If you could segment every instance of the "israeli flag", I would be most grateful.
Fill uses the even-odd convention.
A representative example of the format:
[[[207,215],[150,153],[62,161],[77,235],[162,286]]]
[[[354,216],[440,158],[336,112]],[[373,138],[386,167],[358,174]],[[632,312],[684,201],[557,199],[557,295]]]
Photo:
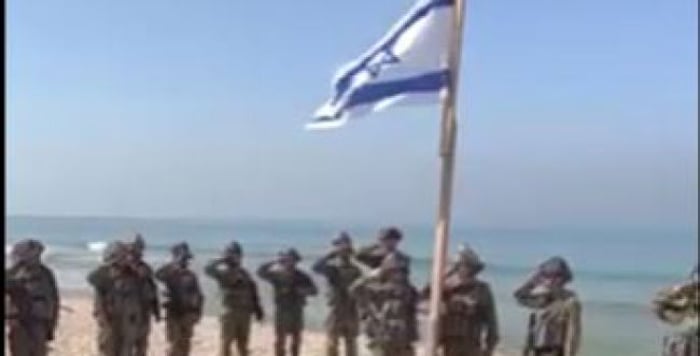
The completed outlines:
[[[340,127],[350,118],[358,117],[371,112],[378,111],[395,104],[421,104],[438,102],[446,90],[449,77],[447,64],[449,35],[452,24],[453,0],[419,0],[409,12],[391,28],[389,32],[368,51],[356,60],[345,65],[337,72],[333,82],[333,96],[316,111],[313,121],[306,125],[306,129],[323,129]]]

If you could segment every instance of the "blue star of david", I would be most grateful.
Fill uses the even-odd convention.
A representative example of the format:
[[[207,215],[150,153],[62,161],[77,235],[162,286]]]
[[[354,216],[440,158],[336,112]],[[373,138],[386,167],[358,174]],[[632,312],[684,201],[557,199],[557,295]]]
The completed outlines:
[[[376,54],[379,60],[375,63],[367,65],[366,69],[370,74],[373,79],[378,75],[382,68],[388,65],[393,64],[399,63],[399,58],[392,53],[390,49],[387,48]]]

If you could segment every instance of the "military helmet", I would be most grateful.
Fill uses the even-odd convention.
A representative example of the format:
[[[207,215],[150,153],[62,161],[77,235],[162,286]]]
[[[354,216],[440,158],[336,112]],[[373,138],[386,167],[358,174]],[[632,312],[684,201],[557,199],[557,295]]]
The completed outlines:
[[[291,259],[294,263],[301,261],[302,257],[301,256],[297,251],[297,250],[293,248],[291,248],[281,251],[280,251],[278,255],[279,259]]]
[[[573,275],[569,266],[565,259],[559,256],[555,256],[550,258],[544,262],[540,266],[540,273],[551,276],[558,276],[562,277],[565,283],[571,282],[573,279]]]
[[[25,239],[20,241],[13,245],[11,253],[12,258],[18,261],[24,261],[41,258],[40,257],[44,250],[44,245],[40,241],[33,239]]]
[[[341,231],[335,239],[333,239],[332,244],[334,246],[352,246],[352,241],[348,233],[344,231]]]
[[[103,262],[107,264],[112,264],[117,262],[123,259],[128,252],[128,246],[124,242],[120,241],[113,241],[104,249],[103,254]]]
[[[386,228],[382,228],[379,232],[379,237],[378,235],[379,240],[393,240],[400,241],[402,238],[402,233],[398,228],[394,227],[384,227]]]
[[[225,249],[224,254],[225,256],[229,256],[233,255],[242,256],[243,252],[241,245],[237,242],[233,241],[227,245]]]
[[[406,260],[400,256],[396,253],[390,253],[384,257],[381,263],[380,268],[388,271],[395,270],[406,270],[407,268]]]
[[[456,262],[457,265],[463,265],[467,266],[474,271],[475,274],[481,272],[485,266],[476,252],[472,249],[466,244],[464,244],[459,247]]]
[[[183,242],[173,245],[170,250],[174,258],[179,259],[189,259],[193,258],[193,256],[190,250],[189,246],[186,242]]]

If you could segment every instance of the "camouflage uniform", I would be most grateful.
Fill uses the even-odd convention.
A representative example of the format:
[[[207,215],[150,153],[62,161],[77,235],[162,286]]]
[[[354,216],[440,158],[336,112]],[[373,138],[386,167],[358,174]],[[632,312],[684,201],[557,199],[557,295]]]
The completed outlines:
[[[306,298],[317,294],[317,289],[310,276],[295,267],[301,258],[294,248],[280,253],[278,260],[266,263],[259,267],[258,275],[272,285],[274,289],[275,308],[275,330],[276,334],[275,345],[275,356],[284,356],[287,336],[291,338],[291,356],[300,356],[300,351],[304,321],[303,309],[306,303]]]
[[[403,258],[391,253],[383,261],[381,267],[370,274],[357,280],[351,288],[351,294],[357,301],[363,329],[368,339],[368,346],[373,356],[414,356],[413,344],[417,339],[418,334],[417,330],[416,309],[418,298],[418,294],[415,288],[409,282]]]
[[[143,288],[142,279],[133,260],[133,256],[127,245],[121,242],[114,242],[105,250],[104,263],[89,274],[87,278],[88,282],[95,290],[95,308],[94,313],[98,326],[98,348],[101,356],[132,356],[137,355],[139,351],[137,345],[141,336],[139,326],[143,325],[151,306],[144,302],[142,288]]]
[[[485,267],[475,252],[464,246],[458,255],[458,259],[445,278],[442,298],[440,332],[440,343],[442,347],[444,356],[469,356],[473,355],[486,356],[491,356],[499,339],[497,318],[495,305],[489,284],[474,278]],[[428,285],[424,290],[424,297],[428,297],[431,293]]]
[[[336,249],[320,259],[314,264],[313,269],[316,273],[323,275],[328,280],[329,292],[328,304],[331,310],[326,321],[327,341],[327,356],[337,356],[339,339],[343,338],[345,342],[345,351],[347,356],[353,356],[357,355],[356,339],[358,334],[359,324],[356,304],[349,294],[349,289],[353,282],[361,276],[361,269],[351,261],[352,247],[352,241],[346,233],[341,233],[341,236],[334,240],[333,244]]]
[[[579,349],[581,333],[581,306],[575,293],[564,288],[564,285],[572,280],[573,276],[565,260],[560,257],[553,257],[540,265],[539,271],[513,294],[520,305],[533,310],[529,318],[528,330],[524,355],[529,356],[575,356]]]
[[[13,264],[10,269],[6,270],[5,281],[5,290],[10,299],[7,318],[9,331],[8,335],[10,354],[14,356],[42,356],[48,354],[48,341],[53,340],[54,333],[57,325],[59,313],[59,295],[55,277],[53,273],[48,267],[41,263],[40,257],[44,249],[43,245],[35,240],[28,239],[17,243],[13,248],[11,254]]]
[[[204,299],[195,273],[187,268],[187,261],[193,257],[186,243],[181,243],[174,246],[171,250],[173,257],[173,261],[159,268],[155,274],[156,278],[165,284],[168,300],[163,304],[166,311],[166,338],[169,345],[167,355],[172,356],[187,356],[190,352],[194,326],[201,318]]]
[[[400,230],[394,227],[380,229],[377,243],[359,249],[356,254],[355,257],[357,261],[370,268],[375,269],[379,267],[386,256],[392,254],[401,260],[402,265],[404,265],[406,272],[410,274],[410,257],[397,250],[396,247],[402,239],[402,234]]]
[[[130,246],[130,250],[133,255],[135,268],[140,279],[143,302],[148,306],[142,319],[142,323],[136,325],[139,335],[136,348],[136,356],[146,356],[147,353],[151,328],[151,316],[160,322],[160,304],[158,298],[158,292],[153,270],[143,259],[143,253],[145,249],[145,242],[140,234],[136,234],[133,241]]]
[[[231,345],[235,339],[239,356],[247,356],[249,352],[248,348],[251,323],[251,319],[253,315],[259,320],[263,320],[264,314],[260,302],[256,283],[246,270],[241,266],[242,250],[238,243],[234,242],[227,247],[223,258],[211,261],[205,268],[205,273],[216,281],[221,289],[224,312],[220,319],[221,326],[220,349],[220,356],[231,356]]]
[[[674,326],[677,330],[663,339],[662,356],[699,356],[700,340],[698,333],[698,319],[700,299],[700,283],[698,280],[698,269],[697,265],[689,281],[681,285],[675,286],[659,293],[654,301],[655,310],[658,318],[664,322]]]

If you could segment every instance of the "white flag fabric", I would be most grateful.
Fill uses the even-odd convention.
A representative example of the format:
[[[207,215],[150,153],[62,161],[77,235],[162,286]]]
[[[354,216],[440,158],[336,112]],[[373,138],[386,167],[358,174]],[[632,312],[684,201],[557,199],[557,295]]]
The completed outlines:
[[[452,18],[453,0],[418,0],[407,14],[391,28],[389,32],[368,51],[356,60],[345,65],[337,72],[333,81],[333,93],[331,98],[317,110],[312,121],[306,125],[307,129],[322,129],[340,127],[350,118],[358,117],[373,111],[378,111],[395,104],[436,103],[445,92],[449,78],[447,62],[449,37]]]

